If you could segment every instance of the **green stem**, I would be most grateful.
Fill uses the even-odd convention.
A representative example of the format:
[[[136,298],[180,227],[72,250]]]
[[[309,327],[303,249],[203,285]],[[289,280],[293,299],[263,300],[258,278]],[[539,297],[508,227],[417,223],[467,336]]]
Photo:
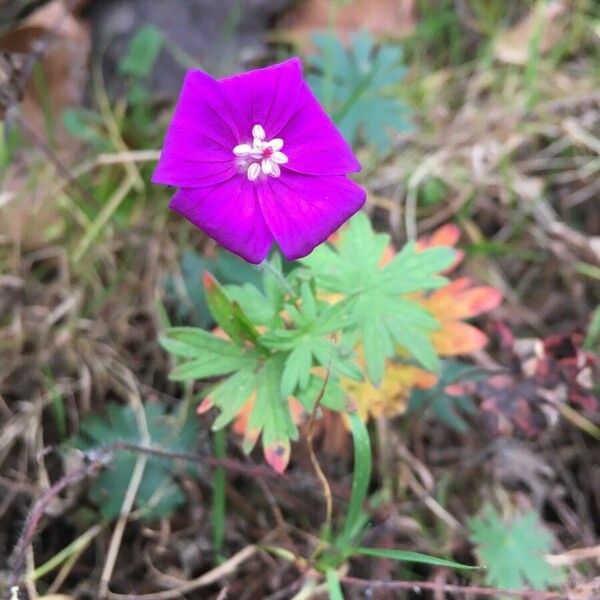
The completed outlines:
[[[213,478],[213,485],[212,508],[211,516],[213,539],[214,553],[220,563],[223,559],[223,550],[225,534],[226,498],[226,475],[224,467],[218,467],[214,469]],[[220,459],[224,459],[226,455],[226,437],[224,428],[214,432],[214,450],[215,458]]]

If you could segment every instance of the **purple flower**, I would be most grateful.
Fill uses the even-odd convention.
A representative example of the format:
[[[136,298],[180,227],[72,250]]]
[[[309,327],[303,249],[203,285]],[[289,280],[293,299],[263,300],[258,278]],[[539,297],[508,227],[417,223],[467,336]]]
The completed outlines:
[[[310,253],[365,203],[365,191],[346,177],[348,173],[360,171],[360,166],[351,149],[322,108],[302,78],[300,60],[292,59],[276,65],[227,78],[218,81],[198,70],[188,72],[170,125],[167,132],[161,156],[153,176],[153,182],[179,187],[169,206],[227,249],[256,264],[264,260],[275,240],[288,260],[299,258]]]

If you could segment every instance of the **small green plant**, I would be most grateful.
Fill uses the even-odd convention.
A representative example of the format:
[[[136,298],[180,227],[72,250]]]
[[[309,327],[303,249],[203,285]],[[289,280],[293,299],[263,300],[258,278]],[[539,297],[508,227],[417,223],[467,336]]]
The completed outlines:
[[[326,521],[326,526],[320,537],[320,542],[309,561],[316,571],[324,574],[330,598],[343,598],[340,582],[339,571],[350,558],[363,556],[386,559],[405,563],[426,564],[462,570],[478,569],[477,568],[446,559],[416,552],[392,548],[364,547],[361,542],[368,533],[368,518],[363,509],[368,500],[368,491],[372,468],[372,452],[367,428],[357,414],[351,414],[349,420],[354,446],[354,469],[351,494],[347,512],[339,528],[330,529],[330,523]],[[304,558],[293,555],[287,550],[274,546],[265,546],[264,550],[297,563],[307,562]]]
[[[504,589],[518,589],[530,585],[535,589],[544,589],[562,582],[565,574],[550,565],[543,555],[551,550],[553,543],[552,535],[540,527],[536,513],[531,511],[505,522],[494,508],[487,506],[479,517],[471,519],[469,523],[471,541],[475,544],[480,561],[486,568],[485,579],[488,584]]]
[[[195,447],[198,433],[196,421],[178,413],[166,414],[164,404],[144,404],[144,423],[140,424],[131,406],[109,403],[106,408],[106,417],[91,413],[82,423],[79,436],[72,441],[71,445],[84,451],[123,443],[158,448],[170,453],[189,452]],[[185,496],[174,478],[173,459],[152,455],[147,460],[135,502],[144,518],[150,520],[172,515],[185,500]],[[119,515],[132,475],[138,454],[132,450],[121,449],[115,452],[111,464],[94,480],[90,492],[90,498],[97,506],[104,519],[114,519]],[[147,426],[148,439],[141,432]]]
[[[324,105],[348,141],[354,145],[360,138],[377,148],[379,153],[384,154],[390,150],[393,132],[405,132],[412,129],[409,108],[394,95],[406,72],[401,47],[389,45],[377,46],[368,32],[364,31],[353,35],[348,51],[344,48],[338,37],[332,33],[316,33],[312,38],[320,53],[309,61],[315,72],[307,78],[312,89]]]
[[[439,327],[436,319],[407,294],[441,287],[447,280],[439,274],[454,261],[454,250],[442,246],[420,250],[410,243],[386,265],[381,264],[384,253],[389,246],[389,235],[375,234],[365,214],[356,214],[334,248],[323,244],[285,276],[277,258],[266,268],[261,289],[251,284],[222,287],[212,275],[205,274],[204,284],[207,303],[214,319],[224,334],[221,338],[199,328],[170,328],[162,340],[163,347],[182,360],[171,373],[172,380],[183,381],[228,376],[207,390],[205,407],[214,406],[221,410],[213,428],[219,429],[240,418],[245,436],[244,448],[248,453],[261,435],[267,461],[281,472],[288,463],[291,441],[298,437],[297,420],[299,411],[312,414],[318,397],[320,405],[339,411],[349,410],[341,384],[342,377],[361,381],[366,375],[375,385],[382,380],[387,358],[400,353],[407,362],[417,361],[429,369],[436,370],[440,362],[427,334]],[[358,361],[356,347],[364,348],[366,368]]]

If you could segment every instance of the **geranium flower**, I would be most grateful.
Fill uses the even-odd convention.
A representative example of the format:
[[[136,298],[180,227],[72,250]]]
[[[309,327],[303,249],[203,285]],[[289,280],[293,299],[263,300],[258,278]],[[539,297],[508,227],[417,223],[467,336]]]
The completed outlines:
[[[227,249],[256,264],[264,260],[275,241],[287,259],[297,259],[310,253],[365,203],[365,191],[345,176],[349,173],[360,171],[360,166],[351,149],[302,79],[301,64],[297,58],[275,65],[217,81],[199,69],[188,72],[166,136],[160,159],[152,178],[153,182],[179,187],[169,206]]]

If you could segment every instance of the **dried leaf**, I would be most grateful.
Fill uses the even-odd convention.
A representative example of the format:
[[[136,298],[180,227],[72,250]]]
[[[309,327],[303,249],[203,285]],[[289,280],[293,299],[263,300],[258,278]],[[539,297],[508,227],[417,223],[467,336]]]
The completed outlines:
[[[497,324],[497,333],[503,348],[503,359],[507,366],[506,372],[492,375],[481,381],[460,386],[462,392],[475,392],[481,400],[481,408],[487,429],[495,436],[535,436],[557,423],[559,416],[558,405],[566,403],[575,404],[588,411],[597,410],[599,404],[592,388],[595,374],[600,363],[598,357],[582,348],[583,336],[579,334],[555,335],[542,340],[537,338],[515,339],[510,330],[503,324]]]
[[[437,383],[438,377],[434,374],[412,365],[387,361],[381,383],[376,387],[369,381],[355,381],[348,378],[342,378],[341,383],[344,390],[355,403],[357,412],[364,421],[371,417],[390,417],[400,415],[406,411],[411,392],[415,389],[427,389],[432,387]],[[364,369],[364,353],[361,349],[358,353],[358,361]]]
[[[462,321],[492,310],[501,303],[502,296],[499,290],[490,286],[472,286],[472,281],[467,277],[461,277],[432,292],[429,296],[420,295],[419,302],[440,322],[440,328],[432,333],[432,340],[434,347],[440,356],[454,356],[481,350],[488,342],[487,336],[475,327]],[[431,235],[419,238],[417,247],[423,250],[441,245],[454,247],[459,240],[460,230],[453,224],[447,224],[434,231]],[[458,249],[456,260],[446,271],[451,271],[462,261],[464,254]]]
[[[331,10],[335,10],[335,31],[342,40],[347,41],[352,33],[359,29],[365,29],[375,35],[385,35],[397,38],[403,38],[413,32],[416,26],[416,0],[379,0],[375,2],[368,0],[352,0],[343,4],[337,2],[335,6],[330,0],[307,0],[297,3],[280,21],[279,26],[294,42],[309,46],[313,31],[328,29],[330,25],[330,18]]]
[[[472,352],[482,349],[487,343],[487,336],[477,328],[461,321],[494,309],[499,305],[502,299],[500,291],[495,288],[487,286],[471,287],[471,279],[462,277],[435,291],[429,296],[421,300],[422,305],[434,315],[440,324],[440,329],[432,333],[432,342],[437,352],[442,356],[453,356]]]
[[[0,48],[10,52],[31,53],[40,42],[47,44],[36,64],[25,86],[21,110],[23,119],[36,134],[50,142],[55,142],[62,154],[67,154],[66,140],[70,139],[62,126],[62,114],[65,109],[81,104],[88,75],[87,63],[91,48],[90,32],[84,22],[72,14],[65,0],[53,0],[32,13],[15,28],[0,38]]]
[[[540,53],[545,54],[550,51],[561,38],[563,34],[563,30],[557,18],[567,9],[561,0],[555,0],[547,3],[539,3],[520,21],[512,28],[502,33],[495,42],[494,50],[496,58],[503,63],[518,65],[523,65],[527,63],[530,57],[532,49],[534,43],[538,43]],[[539,35],[539,42],[534,39]]]

